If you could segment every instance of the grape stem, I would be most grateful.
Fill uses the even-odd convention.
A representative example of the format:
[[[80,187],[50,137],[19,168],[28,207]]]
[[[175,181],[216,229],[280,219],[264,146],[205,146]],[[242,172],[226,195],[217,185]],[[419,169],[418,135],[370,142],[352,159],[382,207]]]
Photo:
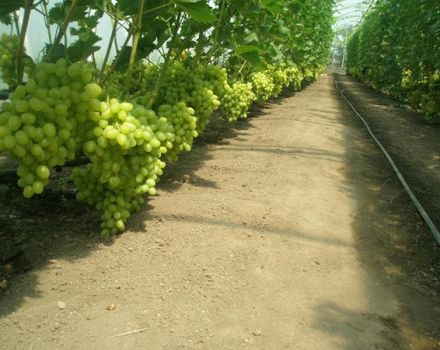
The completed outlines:
[[[207,61],[209,62],[217,49],[218,45],[218,40],[221,26],[224,14],[225,8],[225,0],[222,0],[221,7],[221,9],[217,25],[215,29],[213,41],[212,45],[207,55]]]
[[[50,44],[52,44],[53,43],[52,38],[51,27],[50,29],[48,10],[46,1],[42,1],[42,6],[44,14],[44,20],[48,35],[49,43]]]
[[[155,87],[152,93],[151,99],[149,101],[147,105],[147,108],[151,108],[157,98],[159,90],[162,84],[164,76],[168,67],[170,60],[173,47],[176,40],[181,21],[181,13],[179,10],[177,17],[175,26],[167,53],[163,64],[162,64],[158,79],[156,81]]]
[[[158,6],[154,8],[149,9],[143,12],[143,15],[154,12],[158,10],[169,6],[173,4],[173,2],[169,2]]]
[[[23,62],[24,54],[24,43],[31,13],[33,0],[25,0],[25,7],[23,21],[20,36],[19,44],[17,50],[17,84],[21,85],[24,71],[24,60]]]
[[[196,32],[192,32],[185,40],[180,46],[180,48],[176,55],[176,57],[180,57],[180,56],[184,50],[185,50],[192,39],[195,36]]]
[[[131,37],[133,33],[130,30],[127,34],[127,36],[121,48],[118,52],[107,74],[104,76],[102,81],[104,81],[109,77],[116,67],[122,55],[122,53],[127,46]]]
[[[111,34],[104,59],[103,62],[101,69],[100,75],[101,80],[102,80],[105,70],[109,57],[111,50],[116,34],[118,22],[117,18],[115,16]]]
[[[18,36],[20,36],[19,20],[18,11],[14,11],[13,17],[14,17],[15,28]]]
[[[194,61],[193,65],[195,66],[197,65],[200,58],[201,54],[203,50],[203,31],[200,31],[199,34],[198,41],[196,47],[196,52],[194,57]]]
[[[54,48],[58,46],[61,40],[65,34],[67,30],[67,28],[73,16],[78,0],[72,0],[67,14],[63,24],[60,30],[57,34],[57,35],[46,56],[46,60],[50,60],[53,52]]]
[[[138,46],[140,36],[141,32],[142,21],[142,17],[144,5],[144,0],[140,0],[139,3],[139,12],[135,19],[137,23],[136,24],[135,32],[133,38],[133,42],[130,54],[128,69],[126,75],[126,82],[125,86],[127,92],[129,88],[129,87],[132,70],[136,57],[136,54]]]
[[[237,77],[239,77],[241,73],[245,67],[247,63],[247,61],[244,61],[243,63],[235,75]]]

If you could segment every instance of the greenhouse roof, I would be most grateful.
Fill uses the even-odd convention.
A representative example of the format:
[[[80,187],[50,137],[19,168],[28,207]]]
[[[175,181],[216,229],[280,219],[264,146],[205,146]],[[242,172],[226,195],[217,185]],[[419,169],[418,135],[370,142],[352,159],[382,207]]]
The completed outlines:
[[[334,15],[336,19],[334,26],[335,31],[339,31],[348,28],[357,26],[361,22],[364,15],[372,6],[376,0],[337,0],[335,6]]]

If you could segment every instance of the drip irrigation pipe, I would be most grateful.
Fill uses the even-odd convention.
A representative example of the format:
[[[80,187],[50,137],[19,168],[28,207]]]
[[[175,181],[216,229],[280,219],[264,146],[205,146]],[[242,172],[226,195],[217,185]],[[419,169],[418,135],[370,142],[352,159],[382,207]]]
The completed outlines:
[[[366,128],[372,139],[373,139],[387,159],[393,170],[397,176],[402,186],[416,208],[429,229],[439,244],[440,246],[440,233],[436,226],[431,219],[429,215],[415,195],[408,184],[400,171],[392,158],[380,141],[377,138],[371,129],[369,125],[365,119],[356,109],[353,105],[344,94],[344,90],[339,89],[338,82],[336,79],[334,79],[335,87],[345,101],[350,107],[356,115],[362,122]]]

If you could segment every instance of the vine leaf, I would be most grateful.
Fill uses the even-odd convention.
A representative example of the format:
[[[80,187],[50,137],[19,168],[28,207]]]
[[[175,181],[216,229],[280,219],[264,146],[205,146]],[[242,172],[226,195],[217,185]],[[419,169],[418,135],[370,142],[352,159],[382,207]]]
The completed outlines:
[[[25,3],[21,0],[6,0],[6,4],[2,4],[0,7],[0,18],[3,23],[8,24],[4,22],[2,20],[6,20],[9,15],[13,12],[17,10],[21,7],[23,7],[23,3]]]
[[[64,20],[65,16],[65,12],[64,5],[61,3],[56,3],[49,11],[48,19],[50,24],[62,24]]]
[[[12,16],[8,14],[0,16],[0,23],[2,23],[6,25],[11,25],[12,23]]]
[[[120,72],[124,72],[127,70],[129,63],[132,46],[127,46],[123,48],[119,54],[120,56],[115,66],[115,62],[114,61],[112,65],[114,65],[115,69],[115,70]],[[139,49],[136,53],[136,60],[140,58],[140,54]]]
[[[126,15],[133,15],[137,13],[138,11],[138,3],[137,1],[127,0],[118,0],[117,3],[117,5],[120,11]]]
[[[276,16],[276,15],[280,14],[283,8],[280,2],[281,1],[273,0],[261,0],[261,3],[262,7],[269,11],[272,15]]]
[[[90,32],[85,40],[81,38],[69,46],[66,51],[67,56],[71,62],[74,62],[85,59],[91,55],[95,52],[99,50],[99,46],[94,45],[102,39],[94,33]]]
[[[195,2],[191,0],[182,0],[176,3],[183,10],[194,20],[198,22],[207,24],[215,22],[217,19],[212,10],[204,1],[197,1]]]
[[[240,55],[244,53],[249,53],[251,52],[258,53],[262,51],[262,49],[254,45],[241,45],[235,49],[235,53],[239,54]]]
[[[65,58],[66,54],[65,55],[66,50],[66,46],[60,43],[59,43],[52,49],[53,44],[46,44],[44,49],[45,55],[47,58],[45,59],[49,59],[49,62],[55,62],[59,59],[61,58]],[[50,59],[47,57],[47,53],[51,50],[51,54]]]
[[[227,0],[228,3],[234,8],[240,10],[240,11],[245,10],[248,5],[246,2],[247,1],[237,0]]]
[[[260,54],[262,51],[262,49],[254,45],[241,45],[235,49],[235,53],[251,64],[256,67],[261,68],[264,66]]]

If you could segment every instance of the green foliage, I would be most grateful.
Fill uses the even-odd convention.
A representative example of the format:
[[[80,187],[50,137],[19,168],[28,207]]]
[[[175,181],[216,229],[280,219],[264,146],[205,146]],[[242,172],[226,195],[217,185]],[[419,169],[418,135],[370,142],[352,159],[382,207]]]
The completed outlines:
[[[382,92],[391,95],[408,103],[415,108],[423,110],[428,120],[440,120],[440,2],[433,0],[407,1],[393,0],[381,0],[368,15],[362,25],[352,36],[349,41],[347,50],[348,54],[347,68],[350,74],[361,79]]]

